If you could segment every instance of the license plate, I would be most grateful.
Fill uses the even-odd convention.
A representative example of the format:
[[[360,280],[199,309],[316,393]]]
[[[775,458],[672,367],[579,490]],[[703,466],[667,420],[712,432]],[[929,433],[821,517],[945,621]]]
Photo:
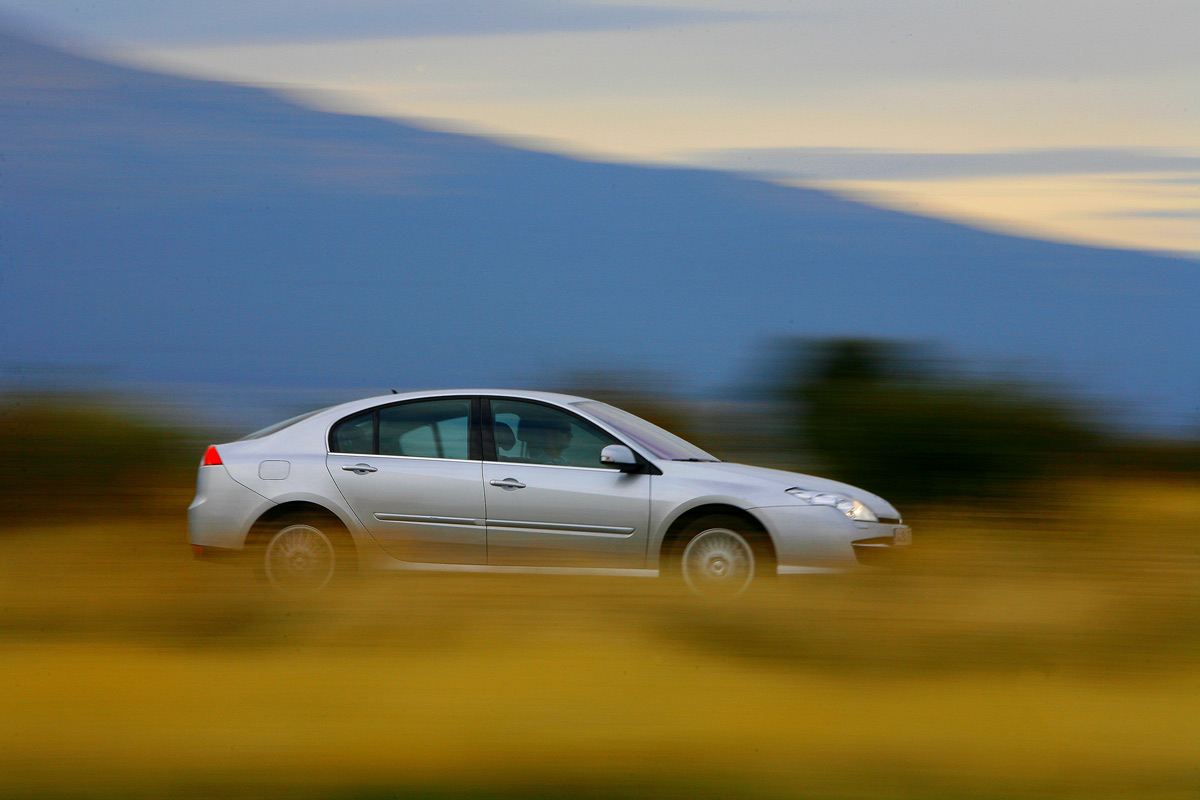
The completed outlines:
[[[894,528],[893,539],[893,545],[898,546],[912,545],[912,533],[910,528],[906,526],[902,526]]]

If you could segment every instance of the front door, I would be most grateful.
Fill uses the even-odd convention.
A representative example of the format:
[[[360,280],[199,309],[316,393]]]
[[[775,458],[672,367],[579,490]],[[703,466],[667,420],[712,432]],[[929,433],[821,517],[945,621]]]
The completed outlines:
[[[599,463],[600,449],[618,441],[592,423],[558,408],[533,402],[492,398],[490,402],[495,459],[483,463],[483,479],[487,513],[488,564],[495,565],[640,568],[645,566],[650,502],[650,475],[627,474]]]
[[[475,430],[472,397],[459,397],[406,402],[367,411],[337,423],[331,432],[328,466],[335,483],[362,524],[389,554],[404,561],[457,564],[486,564],[486,540],[482,467]]]

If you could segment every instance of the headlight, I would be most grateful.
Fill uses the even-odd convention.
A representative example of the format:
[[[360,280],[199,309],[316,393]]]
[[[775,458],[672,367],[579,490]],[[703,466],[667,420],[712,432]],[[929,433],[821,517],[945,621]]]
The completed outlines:
[[[812,491],[794,487],[787,490],[787,493],[809,505],[818,506],[832,506],[850,518],[858,521],[877,522],[878,518],[872,511],[855,498],[836,493]]]

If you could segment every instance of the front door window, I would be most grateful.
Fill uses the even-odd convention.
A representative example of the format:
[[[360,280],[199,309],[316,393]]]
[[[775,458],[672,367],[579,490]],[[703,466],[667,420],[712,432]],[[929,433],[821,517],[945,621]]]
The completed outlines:
[[[600,452],[607,445],[618,443],[616,439],[590,423],[560,410],[539,404],[512,400],[493,399],[491,403],[494,421],[493,427],[497,461],[501,462],[599,468],[615,468],[600,462]]]

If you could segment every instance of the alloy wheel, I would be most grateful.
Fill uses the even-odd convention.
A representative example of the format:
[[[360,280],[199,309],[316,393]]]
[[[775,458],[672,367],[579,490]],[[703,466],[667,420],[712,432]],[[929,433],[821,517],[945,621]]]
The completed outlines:
[[[753,548],[742,534],[728,528],[712,528],[700,532],[689,541],[683,552],[681,560],[682,575],[689,589],[699,596],[717,599],[730,599],[744,592],[754,578],[755,562]]]
[[[265,575],[269,583],[287,594],[299,595],[317,592],[326,586],[332,578],[337,565],[335,548],[327,535],[317,528],[307,524],[291,524],[281,529],[273,535],[267,544],[264,559]]]

